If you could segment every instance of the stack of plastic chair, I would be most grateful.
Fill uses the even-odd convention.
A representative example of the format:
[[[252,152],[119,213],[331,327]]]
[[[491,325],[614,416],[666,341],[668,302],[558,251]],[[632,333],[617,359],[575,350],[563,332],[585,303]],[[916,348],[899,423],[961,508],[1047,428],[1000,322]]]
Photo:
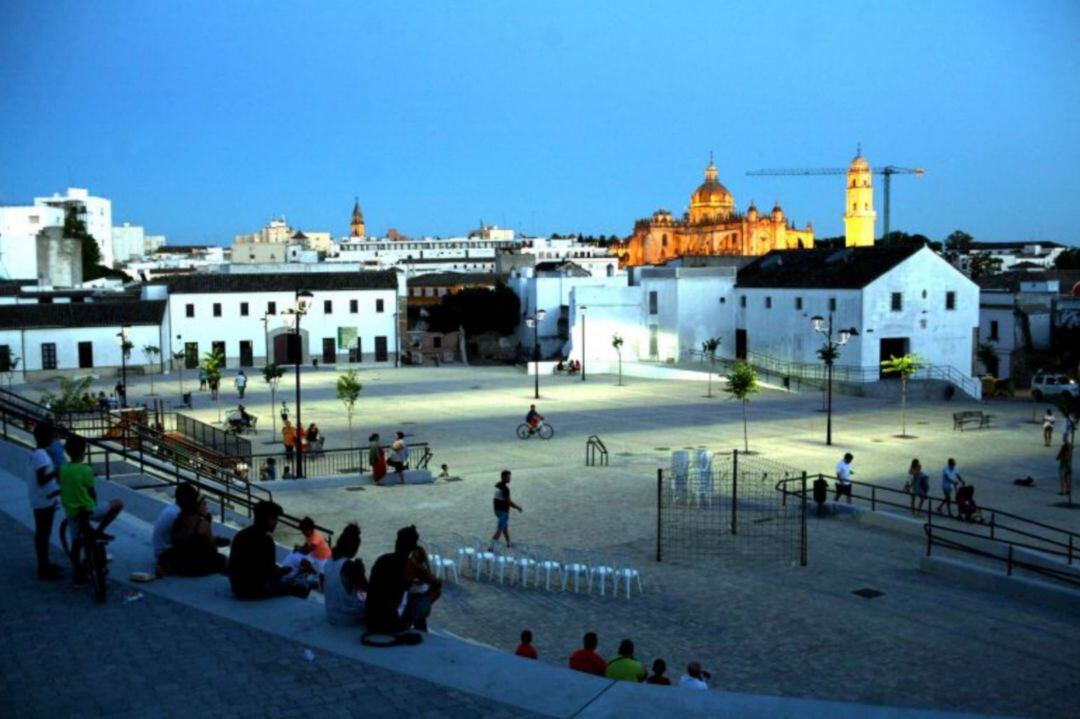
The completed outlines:
[[[605,588],[610,580],[612,587],[612,594],[616,593],[616,568],[605,553],[597,551],[590,554],[590,565],[592,577],[596,579],[598,583],[601,597],[605,595]]]
[[[672,486],[674,490],[675,498],[675,502],[688,497],[688,480],[691,466],[689,453],[683,449],[672,452],[670,469]]]
[[[534,582],[538,587],[541,573],[545,575],[545,588],[550,591],[552,575],[556,575],[558,579],[561,579],[563,573],[562,564],[556,560],[554,554],[550,548],[546,547],[537,547],[537,553],[534,578]]]
[[[625,586],[627,599],[631,597],[631,588],[632,582],[636,581],[637,586],[639,593],[643,593],[642,583],[640,573],[637,569],[628,567],[621,567],[616,570],[615,581],[615,589],[617,594],[620,581],[624,582]]]
[[[525,545],[515,545],[514,568],[514,580],[523,586],[527,586],[530,572],[535,573],[537,562],[534,549],[529,546]]]
[[[589,562],[582,556],[580,552],[572,551],[566,553],[565,560],[562,564],[563,568],[562,587],[564,592],[571,577],[573,578],[574,592],[580,592],[580,580],[584,578],[587,589],[587,593],[591,593],[591,568]]]
[[[693,466],[693,500],[700,506],[707,506],[711,503],[713,495],[713,473],[712,469],[713,457],[712,453],[706,450],[700,449],[695,450]]]

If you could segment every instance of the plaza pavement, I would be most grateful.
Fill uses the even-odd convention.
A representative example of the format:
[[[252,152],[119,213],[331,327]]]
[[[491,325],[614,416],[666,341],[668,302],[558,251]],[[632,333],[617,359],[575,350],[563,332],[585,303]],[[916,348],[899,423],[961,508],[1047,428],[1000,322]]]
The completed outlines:
[[[448,544],[455,532],[478,536],[492,531],[490,496],[500,468],[514,469],[515,499],[526,508],[511,521],[516,541],[579,549],[606,548],[643,570],[646,592],[629,600],[546,592],[470,582],[451,588],[435,613],[436,624],[457,634],[510,651],[521,628],[533,628],[542,660],[561,664],[586,630],[598,630],[606,655],[624,635],[635,639],[641,659],[664,656],[675,675],[692,658],[714,670],[714,686],[728,690],[1032,716],[1072,716],[1079,694],[1077,646],[1080,622],[1073,617],[951,585],[916,571],[922,545],[916,539],[834,518],[810,521],[808,568],[730,563],[696,567],[654,563],[655,468],[667,466],[670,449],[701,446],[720,451],[741,446],[741,409],[714,386],[715,399],[705,398],[705,383],[626,378],[626,386],[616,388],[613,376],[592,375],[589,379],[542,377],[540,409],[557,428],[553,441],[519,441],[512,434],[532,399],[532,379],[511,368],[361,368],[362,393],[355,421],[357,438],[378,430],[385,439],[397,428],[433,445],[435,466],[445,461],[464,481],[417,487],[303,490],[301,486],[276,496],[292,513],[308,513],[332,528],[354,519],[364,526],[363,556],[369,562],[391,545],[397,527],[416,522],[423,537]],[[1019,403],[914,403],[909,409],[909,440],[899,440],[899,401],[834,397],[834,448],[825,447],[820,395],[765,391],[750,404],[750,446],[762,456],[813,472],[830,470],[844,450],[855,453],[856,478],[899,489],[911,457],[919,456],[937,488],[939,469],[949,455],[957,458],[964,478],[976,482],[979,502],[1070,529],[1080,528],[1080,512],[1056,508],[1053,449],[1043,447],[1030,405]],[[304,422],[317,421],[333,447],[347,444],[344,412],[332,393],[336,372],[304,370]],[[952,431],[951,411],[979,408],[996,414],[995,428],[961,433]],[[260,437],[268,440],[269,398],[261,379],[252,376],[246,405],[262,418]],[[584,468],[584,440],[589,433],[600,434],[612,455],[610,468]],[[197,395],[195,415],[210,421],[218,414],[205,393]],[[886,593],[869,601],[850,593],[866,586]],[[1038,480],[1035,488],[1015,487],[1012,479],[1030,474]],[[159,381],[159,392],[176,395],[175,382]],[[226,391],[222,407],[235,405],[234,393]]]

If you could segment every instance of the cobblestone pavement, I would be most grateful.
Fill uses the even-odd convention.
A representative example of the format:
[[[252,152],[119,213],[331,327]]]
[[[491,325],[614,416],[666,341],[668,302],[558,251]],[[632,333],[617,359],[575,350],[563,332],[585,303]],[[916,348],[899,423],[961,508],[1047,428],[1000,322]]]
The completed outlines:
[[[313,662],[303,658],[304,645],[206,615],[198,610],[150,595],[138,602],[123,604],[125,590],[113,584],[107,604],[94,605],[88,591],[72,589],[67,581],[44,583],[33,580],[30,533],[10,518],[0,515],[0,532],[9,540],[0,546],[0,622],[5,650],[0,654],[0,715],[6,719],[82,717],[138,718],[157,717],[214,717],[219,719],[308,717],[319,719],[357,717],[506,718],[537,716],[520,710],[332,654],[317,652]]]

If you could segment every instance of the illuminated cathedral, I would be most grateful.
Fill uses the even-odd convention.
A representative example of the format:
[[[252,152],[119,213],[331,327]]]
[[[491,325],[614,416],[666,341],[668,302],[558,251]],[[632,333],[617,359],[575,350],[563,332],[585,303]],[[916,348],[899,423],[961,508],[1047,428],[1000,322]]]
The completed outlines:
[[[813,229],[809,223],[802,229],[797,229],[786,217],[778,202],[769,213],[761,214],[752,202],[743,214],[736,210],[733,196],[718,180],[718,170],[711,158],[705,172],[705,180],[692,194],[688,212],[679,220],[666,210],[658,210],[649,218],[636,221],[633,233],[618,248],[621,266],[633,266],[663,263],[683,256],[704,255],[762,255],[775,249],[813,248]]]

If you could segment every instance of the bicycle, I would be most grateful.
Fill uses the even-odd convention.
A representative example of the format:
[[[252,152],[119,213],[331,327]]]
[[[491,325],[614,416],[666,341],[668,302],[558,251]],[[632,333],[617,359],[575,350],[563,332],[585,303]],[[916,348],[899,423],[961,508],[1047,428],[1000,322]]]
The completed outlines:
[[[521,423],[517,428],[517,434],[518,438],[524,440],[528,439],[535,434],[544,440],[550,439],[554,433],[553,427],[548,423],[541,421],[536,428],[532,428],[528,423]]]
[[[105,548],[110,540],[101,536],[91,525],[87,514],[81,514],[78,519],[81,537],[90,537],[90,541],[80,541],[83,556],[76,559],[73,555],[73,548],[69,542],[69,531],[72,527],[70,518],[66,518],[61,522],[59,530],[62,548],[74,567],[85,574],[95,601],[101,603],[105,602],[107,595],[108,560]]]

